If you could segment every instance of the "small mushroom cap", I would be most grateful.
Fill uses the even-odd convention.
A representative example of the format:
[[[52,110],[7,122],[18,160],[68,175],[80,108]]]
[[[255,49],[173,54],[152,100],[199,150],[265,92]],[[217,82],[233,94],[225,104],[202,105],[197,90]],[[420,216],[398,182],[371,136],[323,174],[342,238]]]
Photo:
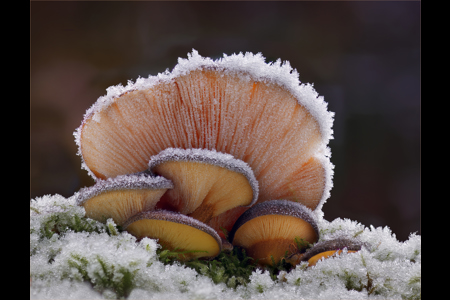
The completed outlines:
[[[188,260],[196,258],[213,258],[219,254],[222,248],[222,240],[212,228],[201,222],[188,216],[175,212],[163,210],[156,210],[154,211],[140,213],[134,216],[124,223],[123,228],[139,239],[146,237],[157,239],[162,246],[170,250],[177,250],[185,253],[179,256],[179,260]]]
[[[259,260],[259,264],[263,265],[272,263],[271,255],[276,263],[287,253],[288,255],[299,251],[295,238],[301,238],[310,243],[315,243],[319,237],[319,231],[314,217],[311,210],[301,204],[285,200],[274,200],[256,204],[241,215],[241,216],[236,222],[232,230],[228,236],[233,245],[245,248],[249,256]]]
[[[167,192],[157,207],[175,211],[188,215],[205,223],[209,222],[211,218],[235,207],[242,206],[249,206],[255,203],[258,197],[258,183],[251,169],[246,163],[227,154],[205,149],[180,149],[168,148],[149,160],[149,169],[155,174],[170,179],[174,184],[174,188]]]
[[[336,254],[337,252],[337,255],[341,254],[343,250],[331,250],[329,251],[322,252],[318,254],[317,254],[309,259],[308,262],[309,266],[313,266],[316,265],[317,262],[323,258],[325,259]],[[353,253],[358,251],[351,250],[346,251],[349,253]]]
[[[144,173],[137,173],[135,174],[123,175],[105,180],[99,180],[94,186],[83,188],[75,195],[77,204],[84,207],[86,212],[86,216],[104,223],[108,218],[112,218],[117,225],[121,225],[132,216],[140,212],[154,209],[156,204],[167,190],[173,187],[173,183],[169,180],[160,176],[154,177]]]
[[[297,72],[291,68],[288,62],[281,64],[281,60],[269,64],[261,54],[235,54],[215,60],[200,55],[194,51],[188,54],[188,59],[180,59],[173,71],[146,78],[141,78],[125,87],[115,86],[108,88],[108,94],[101,97],[86,113],[81,125],[74,134],[83,160],[82,166],[94,177],[103,179],[145,170],[150,157],[170,147],[188,149],[192,148],[216,150],[223,153],[228,153],[250,165],[260,186],[260,201],[279,199],[298,201],[313,209],[320,207],[329,196],[333,166],[329,158],[328,142],[332,135],[333,113],[327,110],[327,105],[310,84],[300,84]]]
[[[310,266],[314,265],[322,258],[326,258],[331,256],[336,253],[340,254],[345,247],[349,253],[360,251],[362,246],[367,246],[369,245],[358,240],[349,238],[338,238],[336,239],[320,242],[316,244],[311,248],[306,251],[302,256],[300,261],[308,261]]]

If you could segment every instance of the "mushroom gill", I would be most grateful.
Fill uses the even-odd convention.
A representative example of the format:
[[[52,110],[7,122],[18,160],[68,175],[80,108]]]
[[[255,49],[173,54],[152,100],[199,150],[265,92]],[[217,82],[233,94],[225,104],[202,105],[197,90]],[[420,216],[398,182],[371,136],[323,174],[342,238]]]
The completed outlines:
[[[83,188],[75,195],[77,204],[84,207],[86,212],[86,216],[99,221],[104,222],[111,217],[117,225],[121,225],[132,216],[140,212],[154,209],[156,204],[167,190],[173,188],[173,183],[169,180],[160,176],[154,177],[144,173],[134,173],[136,174],[122,175],[104,180],[98,180],[94,186]]]
[[[241,215],[234,225],[232,230],[229,235],[229,239],[234,246],[239,246],[244,248],[249,256],[258,259],[258,263],[262,265],[272,264],[272,259],[277,264],[284,256],[299,252],[301,250],[295,240],[299,238],[309,243],[315,243],[319,237],[319,233],[317,225],[310,209],[298,203],[285,200],[274,200],[256,204]]]
[[[266,63],[261,54],[236,54],[216,60],[202,57],[195,50],[185,59],[180,59],[173,71],[146,78],[141,78],[125,87],[119,86],[108,88],[108,94],[100,98],[86,113],[82,125],[74,132],[84,166],[93,177],[102,179],[146,170],[149,158],[168,148],[196,149],[207,149],[230,154],[235,158],[244,161],[251,167],[259,184],[259,202],[275,199],[283,199],[301,202],[313,210],[328,198],[331,187],[332,165],[329,159],[327,144],[332,135],[333,114],[327,110],[327,105],[310,84],[300,84],[297,72],[291,68],[287,62]],[[236,209],[237,217],[242,210]]]
[[[237,206],[249,206],[256,202],[258,195],[258,184],[249,166],[242,161],[234,158],[230,155],[205,149],[178,149],[168,148],[149,160],[149,170],[156,175],[160,175],[171,180],[174,184],[174,188],[168,191],[157,205],[157,208],[172,210],[192,217],[202,222],[207,223],[214,217]]]
[[[132,217],[124,223],[123,228],[137,238],[140,239],[147,237],[160,240],[157,242],[167,249],[179,252],[178,259],[182,261],[190,260],[196,258],[202,258],[211,259],[218,255],[222,249],[222,241],[214,229],[199,221],[188,216],[175,212],[163,210],[154,210],[156,211],[142,212]]]

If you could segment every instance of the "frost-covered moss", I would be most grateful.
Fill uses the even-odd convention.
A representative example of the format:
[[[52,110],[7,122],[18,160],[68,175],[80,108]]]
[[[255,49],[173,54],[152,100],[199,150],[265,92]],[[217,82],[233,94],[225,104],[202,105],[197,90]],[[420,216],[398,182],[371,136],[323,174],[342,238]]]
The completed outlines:
[[[138,242],[133,236],[123,231],[110,220],[105,224],[86,218],[83,207],[77,207],[73,199],[56,195],[37,198],[30,202],[30,297],[34,299],[54,298],[75,299],[113,299],[117,298],[140,299],[328,299],[421,299],[421,236],[412,233],[407,241],[399,242],[389,228],[366,227],[357,222],[346,219],[336,219],[331,222],[321,219],[319,225],[322,241],[344,236],[357,238],[371,246],[354,253],[346,253],[318,262],[313,268],[304,263],[283,271],[270,269],[264,270],[255,268],[253,261],[237,251],[230,254],[223,253],[211,262],[194,261],[182,264],[171,258],[170,253],[161,248],[156,240],[145,238]]]

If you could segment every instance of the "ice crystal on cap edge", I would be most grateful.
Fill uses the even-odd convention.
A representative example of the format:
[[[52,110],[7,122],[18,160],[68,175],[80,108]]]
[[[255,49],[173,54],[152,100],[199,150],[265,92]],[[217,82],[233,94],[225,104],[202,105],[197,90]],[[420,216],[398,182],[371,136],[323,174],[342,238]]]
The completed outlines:
[[[160,176],[154,177],[147,175],[144,173],[138,173],[134,174],[120,175],[113,178],[109,178],[105,180],[99,180],[94,186],[83,188],[73,196],[76,200],[79,205],[86,200],[105,192],[113,190],[132,189],[168,189],[173,188],[173,183],[169,180],[165,178]]]
[[[325,183],[324,192],[320,200],[318,205],[313,212],[318,218],[323,218],[323,213],[322,208],[325,203],[330,196],[330,192],[333,187],[334,165],[330,160],[331,152],[329,147],[325,147],[323,151],[319,151],[319,152],[315,157],[321,161],[323,166],[325,170]]]
[[[292,93],[296,98],[300,105],[303,105],[313,116],[319,122],[324,142],[327,144],[333,133],[332,126],[334,113],[327,110],[328,104],[324,101],[323,97],[318,95],[311,84],[301,84],[297,70],[292,68],[287,60],[283,64],[279,58],[276,62],[266,63],[264,56],[260,53],[254,54],[249,52],[229,55],[224,54],[224,57],[214,60],[208,57],[202,57],[194,48],[191,54],[188,53],[188,59],[179,58],[178,63],[174,68],[172,72],[172,78],[186,74],[194,70],[209,67],[213,67],[225,70],[229,72],[246,75],[247,73],[253,80],[258,81],[272,82],[284,87]]]

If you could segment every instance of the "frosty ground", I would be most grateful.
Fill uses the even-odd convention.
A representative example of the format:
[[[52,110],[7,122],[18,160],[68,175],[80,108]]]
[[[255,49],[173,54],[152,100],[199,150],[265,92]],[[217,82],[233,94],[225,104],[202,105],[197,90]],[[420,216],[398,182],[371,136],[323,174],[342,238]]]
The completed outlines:
[[[356,221],[338,218],[331,221],[319,218],[320,241],[343,237],[356,238],[370,245],[355,253],[344,252],[340,255],[319,262],[316,266],[308,267],[306,263],[302,263],[289,272],[280,272],[274,281],[268,270],[257,269],[252,272],[248,281],[241,285],[233,276],[224,282],[215,283],[210,274],[202,274],[191,268],[176,262],[165,265],[158,257],[157,250],[159,246],[156,240],[145,238],[139,241],[127,232],[123,232],[110,220],[105,224],[86,218],[84,208],[76,205],[73,197],[65,198],[59,195],[49,195],[30,200],[30,299],[113,299],[117,298],[138,299],[421,299],[421,236],[411,232],[408,240],[400,243],[388,227],[366,227]]]

